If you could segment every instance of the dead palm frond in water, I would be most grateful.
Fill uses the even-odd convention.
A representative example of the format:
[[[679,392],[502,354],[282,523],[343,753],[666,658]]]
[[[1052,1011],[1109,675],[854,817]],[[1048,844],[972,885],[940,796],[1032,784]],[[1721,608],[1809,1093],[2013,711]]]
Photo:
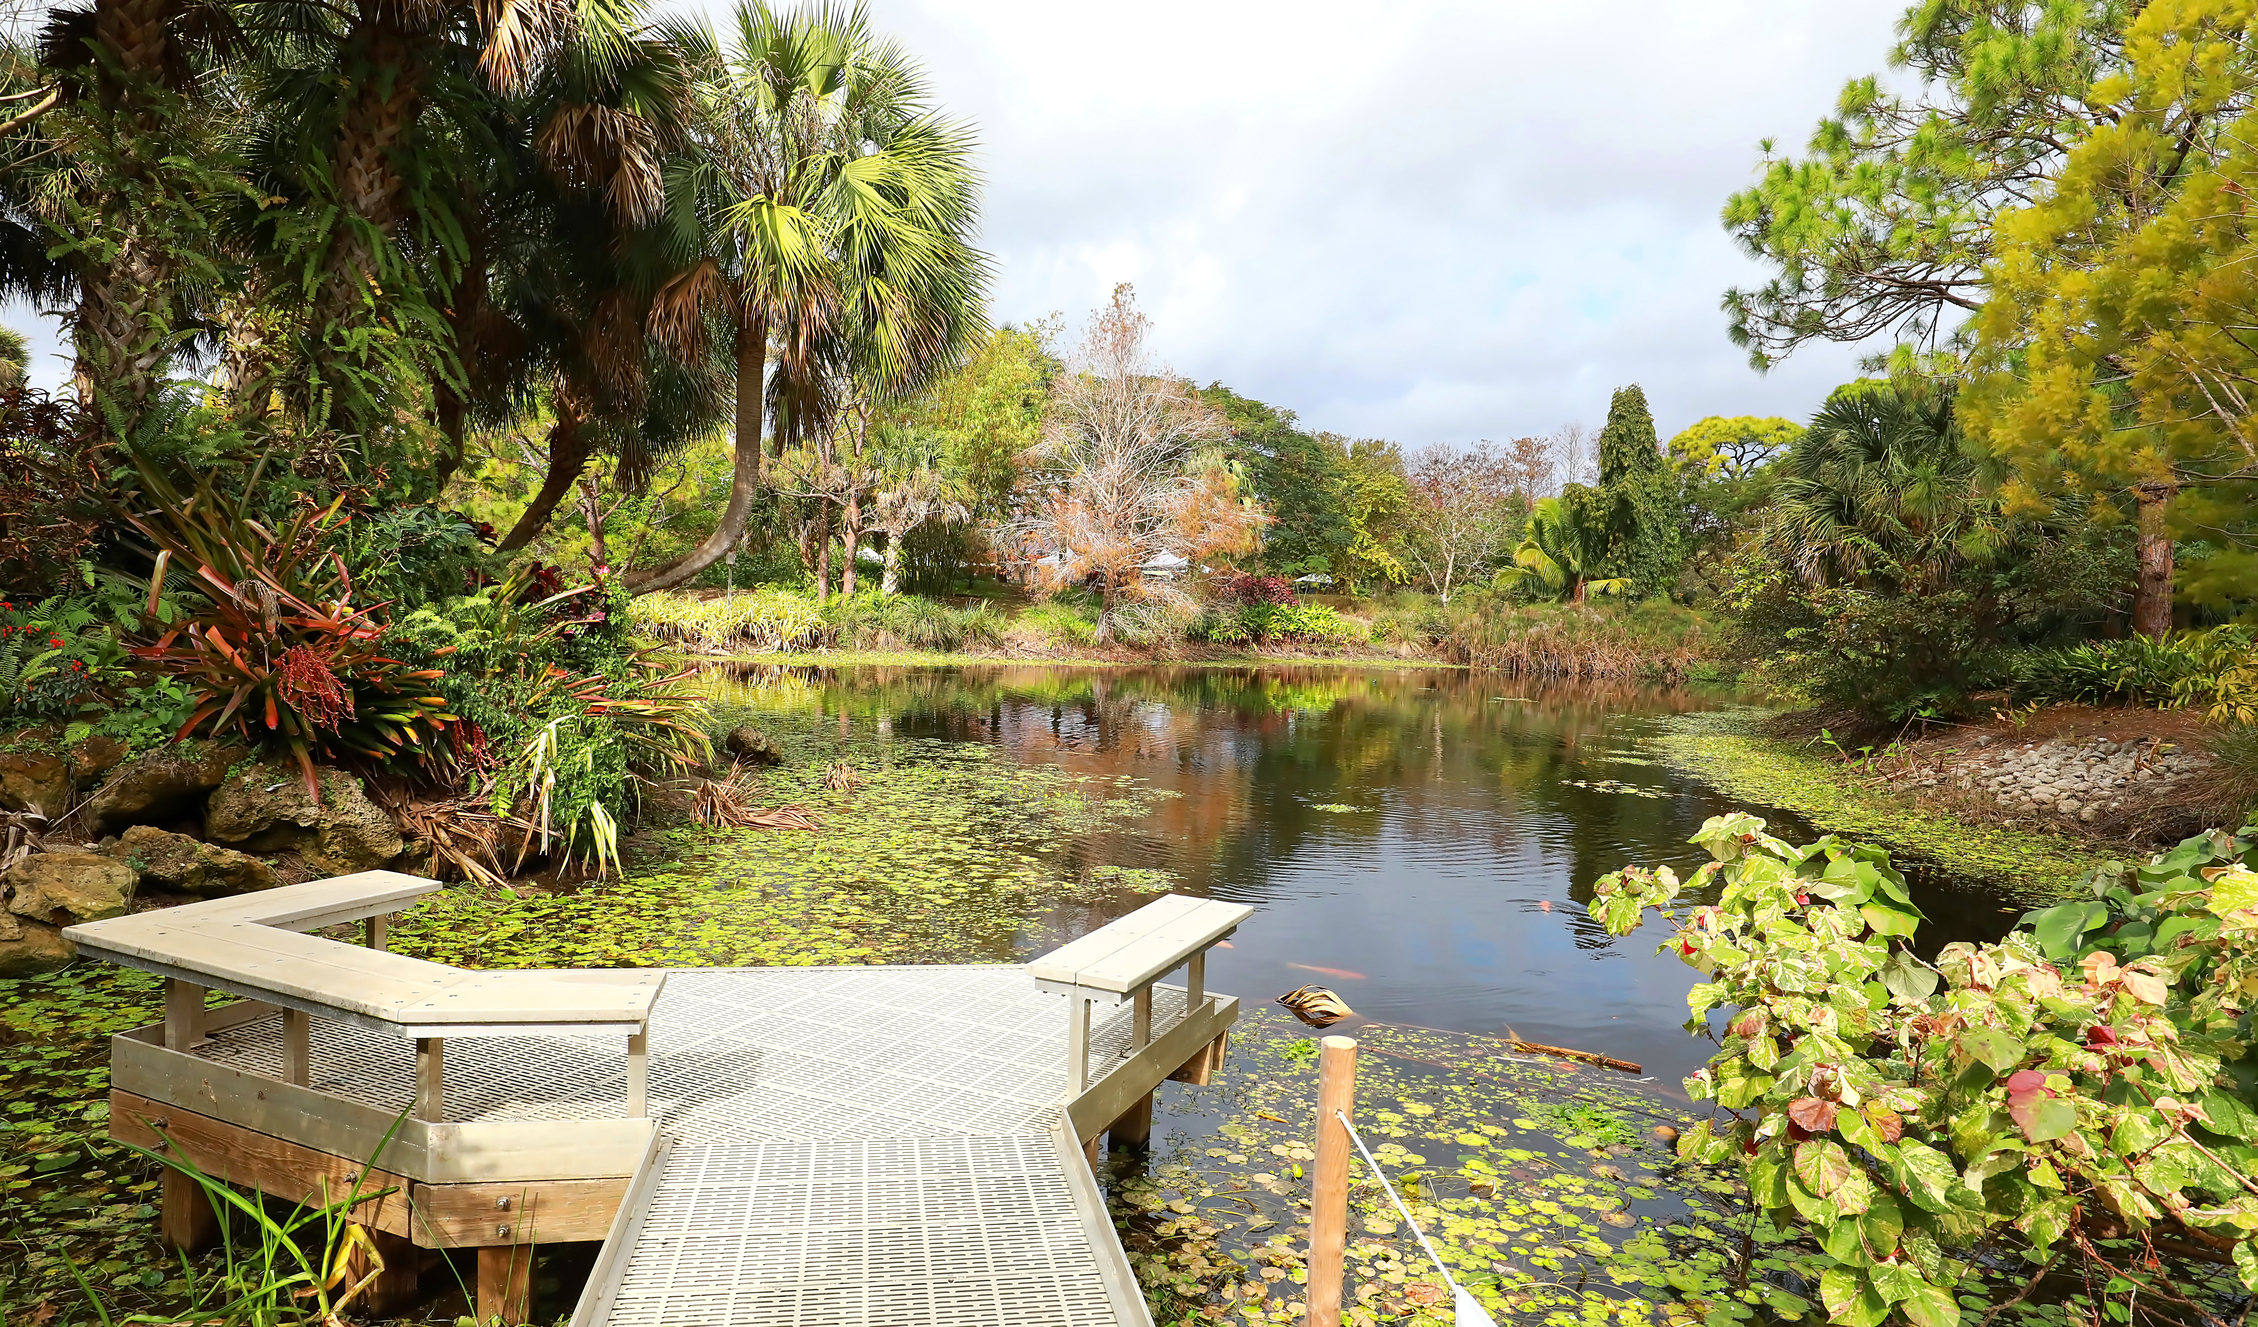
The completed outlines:
[[[740,763],[733,763],[729,773],[721,779],[697,779],[691,787],[691,815],[698,823],[719,828],[759,828],[812,830],[819,827],[803,808],[795,806],[763,810],[751,805],[760,788],[756,776]]]
[[[1277,1002],[1285,1007],[1304,1023],[1314,1027],[1323,1028],[1353,1015],[1354,1011],[1332,990],[1318,986],[1303,986],[1277,998]]]
[[[848,792],[866,782],[866,777],[849,762],[842,760],[826,769],[823,778],[824,785],[834,792]]]
[[[445,879],[448,867],[463,878],[487,885],[503,885],[512,869],[503,865],[503,852],[514,847],[521,857],[526,843],[536,834],[538,826],[515,815],[496,815],[487,799],[476,795],[424,796],[397,785],[379,786],[375,795],[407,837],[430,844],[434,877]]]
[[[26,857],[44,849],[43,832],[48,826],[47,817],[37,811],[27,811],[0,814],[0,830],[4,830],[4,838],[0,838],[0,872],[9,869]]]

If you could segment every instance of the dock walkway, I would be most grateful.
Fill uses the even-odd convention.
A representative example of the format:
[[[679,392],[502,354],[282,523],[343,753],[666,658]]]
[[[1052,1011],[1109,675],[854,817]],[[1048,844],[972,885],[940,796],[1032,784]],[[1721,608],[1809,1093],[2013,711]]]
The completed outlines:
[[[551,972],[511,980],[556,983],[607,1023],[596,1033],[506,1022],[541,1011],[503,1008],[487,993],[453,1030],[420,1011],[405,1033],[340,991],[350,1017],[329,1017],[302,964],[288,990],[237,952],[206,964],[190,907],[73,928],[73,938],[94,955],[162,972],[203,999],[197,981],[247,998],[116,1039],[113,1061],[113,1134],[133,1142],[178,1148],[209,1173],[297,1201],[382,1184],[396,1192],[354,1210],[409,1269],[422,1248],[478,1249],[478,1313],[522,1322],[533,1249],[601,1237],[605,1243],[571,1321],[578,1327],[712,1327],[961,1324],[1150,1325],[1088,1162],[1101,1132],[1142,1142],[1154,1087],[1168,1076],[1206,1081],[1238,1003],[1203,991],[1204,950],[1247,915],[1243,908],[1172,897],[1029,965],[674,970],[663,974]],[[167,1237],[193,1244],[196,1213],[168,1192]],[[644,1021],[619,1054],[616,1009],[632,1002],[641,991]],[[450,968],[427,978],[378,953],[392,977],[458,989]],[[248,944],[241,916],[214,909],[205,919]],[[1172,954],[1185,986],[1154,984]],[[397,1267],[383,1290],[397,1298],[413,1290]]]

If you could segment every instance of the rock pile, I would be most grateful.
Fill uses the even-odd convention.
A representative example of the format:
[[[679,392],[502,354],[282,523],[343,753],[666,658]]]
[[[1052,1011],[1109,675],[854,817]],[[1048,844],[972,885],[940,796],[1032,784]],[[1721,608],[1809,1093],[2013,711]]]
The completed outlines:
[[[165,747],[128,758],[123,746],[97,750],[95,738],[67,750],[53,729],[18,733],[0,753],[0,818],[36,848],[44,836],[48,851],[34,851],[0,871],[0,981],[63,967],[75,957],[62,927],[121,914],[136,905],[137,891],[209,897],[273,888],[282,881],[267,855],[290,851],[313,871],[333,876],[392,864],[408,847],[388,815],[369,798],[359,779],[343,770],[321,768],[318,800],[295,764],[253,761],[244,749],[199,742]],[[80,826],[103,837],[92,846],[63,843]]]
[[[1959,787],[1989,792],[2002,806],[2015,810],[2057,815],[2089,823],[2109,813],[2124,809],[2128,795],[2200,773],[2209,762],[2170,743],[2155,741],[2119,742],[2097,738],[2078,743],[2062,740],[2014,745],[1962,763],[1957,772]]]

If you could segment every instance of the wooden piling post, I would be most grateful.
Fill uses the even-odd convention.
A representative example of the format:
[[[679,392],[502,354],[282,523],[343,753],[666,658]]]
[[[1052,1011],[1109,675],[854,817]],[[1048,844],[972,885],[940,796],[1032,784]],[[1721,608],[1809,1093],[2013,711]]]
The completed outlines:
[[[364,1229],[383,1264],[383,1269],[356,1304],[357,1309],[369,1316],[382,1317],[403,1313],[415,1301],[419,1278],[419,1259],[422,1251],[407,1237],[370,1227]],[[356,1248],[348,1258],[346,1285],[356,1284],[371,1270],[367,1255]]]
[[[530,1245],[481,1246],[477,1251],[475,1310],[478,1323],[483,1327],[499,1322],[504,1327],[520,1327],[530,1321],[530,1274],[534,1251]]]
[[[168,1167],[163,1173],[160,1213],[160,1237],[165,1246],[185,1252],[200,1252],[217,1244],[221,1236],[219,1217],[201,1183],[182,1172]],[[203,1037],[206,987],[171,977],[165,984],[164,1036],[166,1048],[187,1053]],[[161,1131],[167,1123],[160,1117],[150,1123]]]
[[[1328,1036],[1321,1041],[1315,1151],[1311,1206],[1311,1230],[1307,1261],[1305,1327],[1339,1327],[1341,1320],[1348,1178],[1352,1143],[1337,1114],[1353,1118],[1357,1040],[1343,1036]]]
[[[285,1082],[303,1086],[310,1084],[310,1015],[302,1010],[287,1008],[282,1011],[282,1039]]]

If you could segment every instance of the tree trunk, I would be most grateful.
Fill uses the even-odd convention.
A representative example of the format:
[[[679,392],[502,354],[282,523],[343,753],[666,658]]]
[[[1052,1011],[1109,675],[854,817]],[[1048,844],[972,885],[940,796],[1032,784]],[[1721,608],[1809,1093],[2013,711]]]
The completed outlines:
[[[2137,564],[2138,578],[2132,614],[2132,626],[2135,633],[2161,641],[2172,628],[2174,548],[2167,526],[2169,504],[2177,485],[2162,483],[2147,483],[2134,486],[2138,510]]]
[[[687,581],[720,559],[743,538],[751,507],[764,488],[765,466],[761,443],[767,326],[764,312],[738,329],[735,345],[736,360],[734,461],[730,499],[713,533],[684,556],[662,567],[628,576],[628,587],[635,595],[668,589]]]
[[[832,541],[830,508],[827,502],[821,506],[816,533],[816,591],[819,600],[829,598],[831,547]]]
[[[170,49],[168,0],[97,0],[93,18],[95,43],[114,64],[96,74],[99,97],[117,166],[128,182],[120,207],[106,209],[117,247],[114,258],[106,263],[81,255],[76,259],[81,293],[74,319],[74,384],[81,404],[115,413],[129,438],[154,389],[160,369],[172,345],[172,265],[157,220],[131,194],[133,183],[145,183],[164,168],[150,156],[151,140],[164,130],[159,93]]]
[[[898,589],[901,542],[899,537],[889,531],[887,544],[884,553],[881,593],[889,597],[896,594]]]
[[[850,486],[842,518],[842,544],[845,561],[842,573],[842,593],[850,596],[855,593],[858,579],[861,526],[861,509],[858,491]]]
[[[433,496],[436,500],[457,472],[464,458],[468,402],[449,385],[442,381],[434,384],[435,408],[442,440],[440,454],[435,458],[433,473],[434,485]]]
[[[590,471],[583,474],[580,487],[584,519],[590,532],[592,562],[599,575],[608,572],[609,566],[600,493],[600,486],[596,472]]]
[[[577,414],[561,414],[548,435],[548,464],[542,485],[512,528],[497,546],[497,552],[512,552],[527,545],[546,525],[558,505],[577,483],[591,456],[591,449]]]

